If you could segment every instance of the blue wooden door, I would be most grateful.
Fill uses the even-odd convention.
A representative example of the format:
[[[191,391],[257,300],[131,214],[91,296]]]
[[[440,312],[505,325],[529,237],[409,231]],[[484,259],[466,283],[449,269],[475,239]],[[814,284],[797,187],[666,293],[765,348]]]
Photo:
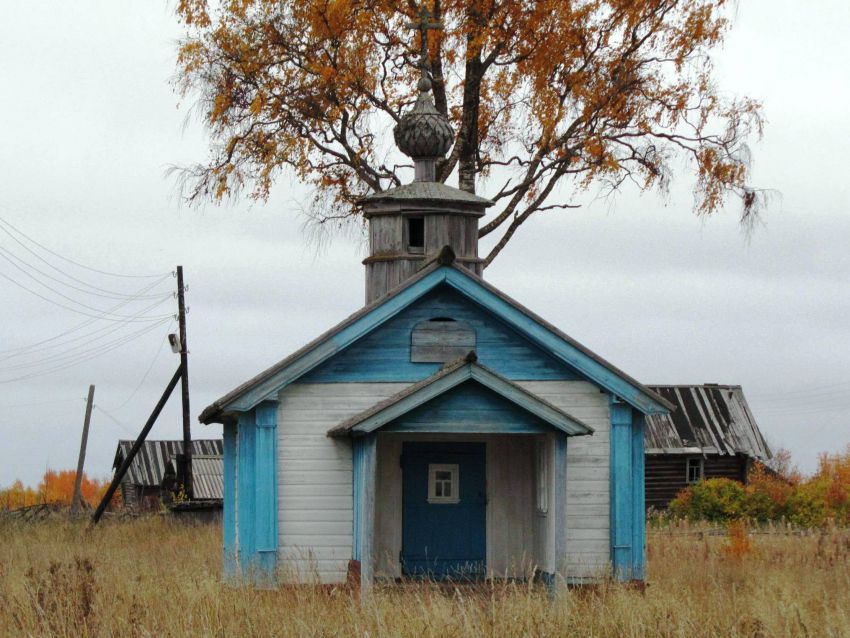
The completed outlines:
[[[403,444],[402,465],[403,486],[402,541],[402,573],[409,576],[425,576],[436,579],[478,579],[485,574],[486,548],[486,498],[485,443],[429,443],[407,442]]]

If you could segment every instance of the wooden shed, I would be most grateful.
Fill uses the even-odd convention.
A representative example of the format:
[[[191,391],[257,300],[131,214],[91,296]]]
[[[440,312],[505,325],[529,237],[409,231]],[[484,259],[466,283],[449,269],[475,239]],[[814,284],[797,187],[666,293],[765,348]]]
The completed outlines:
[[[648,508],[665,509],[678,492],[702,479],[715,478],[728,478],[745,483],[753,461],[767,462],[771,457],[771,452],[752,414],[741,387],[737,385],[704,384],[651,386],[654,391],[677,408],[668,414],[650,415],[646,421],[646,460],[645,464],[646,504]]]
[[[160,509],[162,484],[165,477],[168,464],[183,452],[183,440],[146,440],[133,461],[121,483],[121,493],[125,507],[138,511],[156,511]],[[196,494],[200,489],[205,499],[222,501],[223,495],[223,488],[221,480],[215,478],[214,458],[223,459],[223,443],[221,439],[192,440],[193,457],[200,458],[196,468],[193,462],[193,472]],[[113,463],[113,470],[119,468],[135,442],[131,440],[119,440]],[[219,475],[222,471],[223,461],[218,461]]]

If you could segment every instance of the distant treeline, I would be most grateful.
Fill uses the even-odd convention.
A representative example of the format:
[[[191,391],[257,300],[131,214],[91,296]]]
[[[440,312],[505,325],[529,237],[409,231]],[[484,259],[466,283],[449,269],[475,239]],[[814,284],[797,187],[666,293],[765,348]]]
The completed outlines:
[[[21,480],[16,480],[11,486],[0,490],[0,510],[11,510],[41,504],[50,504],[71,505],[76,476],[76,470],[47,470],[36,488],[24,485]],[[81,493],[85,501],[92,506],[97,505],[109,486],[110,480],[106,478],[102,479],[90,478],[83,472],[81,484]],[[116,494],[110,505],[110,509],[115,509],[120,506],[120,495]]]

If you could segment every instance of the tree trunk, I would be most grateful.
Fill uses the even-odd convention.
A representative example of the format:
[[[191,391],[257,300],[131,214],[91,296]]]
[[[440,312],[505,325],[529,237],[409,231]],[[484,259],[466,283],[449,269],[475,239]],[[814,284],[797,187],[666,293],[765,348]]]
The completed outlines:
[[[480,50],[468,51],[473,36],[468,36],[467,41],[468,45],[464,85],[462,118],[459,142],[458,166],[459,174],[459,189],[475,194],[475,185],[476,163],[478,152],[478,130],[481,78],[483,67]]]

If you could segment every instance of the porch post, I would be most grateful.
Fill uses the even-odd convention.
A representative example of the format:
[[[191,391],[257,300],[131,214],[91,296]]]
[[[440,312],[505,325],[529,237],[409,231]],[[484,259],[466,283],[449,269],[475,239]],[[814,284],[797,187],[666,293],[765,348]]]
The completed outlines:
[[[377,435],[373,433],[353,439],[353,516],[354,520],[353,539],[353,558],[360,562],[361,596],[366,597],[371,591],[374,579],[374,534],[377,451],[376,447]]]

